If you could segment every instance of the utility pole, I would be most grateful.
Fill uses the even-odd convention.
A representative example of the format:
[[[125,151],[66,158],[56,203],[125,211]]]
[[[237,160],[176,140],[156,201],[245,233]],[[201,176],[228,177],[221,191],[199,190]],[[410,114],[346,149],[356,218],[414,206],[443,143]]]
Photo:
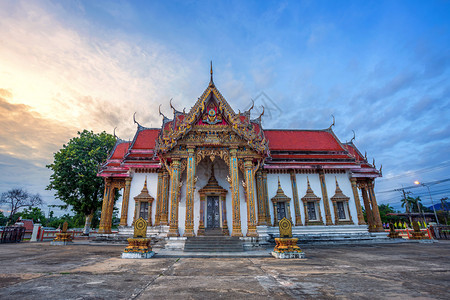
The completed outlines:
[[[402,191],[404,199],[405,199],[405,203],[407,214],[408,212],[408,217],[410,221],[411,227],[412,225],[412,221],[410,209],[409,204],[407,200],[407,196],[405,195],[409,194],[408,195],[412,193],[409,191],[407,192],[406,193],[404,188],[399,189]]]

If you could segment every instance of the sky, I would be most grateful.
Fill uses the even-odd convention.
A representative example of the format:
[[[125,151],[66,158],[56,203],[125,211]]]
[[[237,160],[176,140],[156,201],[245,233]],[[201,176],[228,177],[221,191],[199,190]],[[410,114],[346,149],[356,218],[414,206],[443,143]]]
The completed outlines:
[[[325,129],[329,127],[335,117],[334,131],[342,142],[349,141],[356,132],[355,144],[379,168],[382,164],[383,178],[375,180],[378,203],[400,207],[401,192],[387,192],[395,189],[412,186],[415,180],[426,183],[450,178],[450,1],[38,1],[16,1],[0,0],[0,193],[15,187],[22,187],[33,193],[39,193],[47,204],[61,204],[46,187],[51,173],[45,166],[53,161],[53,154],[83,129],[113,133],[126,140],[133,138],[136,128],[132,118],[135,111],[138,123],[148,127],[159,127],[162,121],[158,113],[159,103],[164,114],[170,115],[169,99],[179,109],[190,108],[208,85],[210,61],[213,61],[215,84],[233,108],[243,110],[255,99],[255,115],[266,105],[263,128]],[[434,203],[450,193],[450,181],[429,186]],[[426,187],[410,188],[413,196],[421,196],[424,205],[432,204]]]

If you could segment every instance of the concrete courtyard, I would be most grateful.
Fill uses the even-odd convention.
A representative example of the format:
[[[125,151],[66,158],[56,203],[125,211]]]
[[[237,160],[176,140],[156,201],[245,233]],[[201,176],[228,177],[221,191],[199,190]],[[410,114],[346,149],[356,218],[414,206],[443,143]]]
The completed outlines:
[[[69,246],[52,246],[48,243],[0,244],[0,299],[267,299],[333,299],[337,298],[348,299],[450,299],[450,240],[431,244],[415,243],[361,245],[320,245],[303,247],[308,258],[292,260],[280,260],[270,257],[267,250],[267,257],[196,257],[157,255],[153,258],[145,260],[121,259],[120,255],[124,245],[105,245],[77,242]]]

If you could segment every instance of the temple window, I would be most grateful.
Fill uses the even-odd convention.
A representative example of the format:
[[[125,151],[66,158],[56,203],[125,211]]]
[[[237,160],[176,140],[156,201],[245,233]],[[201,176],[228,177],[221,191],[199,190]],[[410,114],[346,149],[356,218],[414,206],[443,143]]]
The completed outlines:
[[[315,195],[311,187],[309,182],[309,178],[307,178],[307,190],[305,196],[301,199],[303,203],[305,214],[305,225],[323,225],[323,222],[320,210],[320,200],[322,199]]]
[[[145,181],[144,186],[140,194],[135,197],[134,196],[135,204],[135,212],[134,216],[133,223],[140,217],[141,217],[147,221],[149,226],[152,226],[151,213],[152,215],[152,205],[154,198],[148,193],[147,184],[147,178],[145,178]]]
[[[147,221],[148,221],[148,202],[139,202],[139,207],[140,205],[139,212],[139,217],[141,217]]]
[[[276,194],[271,200],[273,204],[274,210],[274,226],[278,226],[278,222],[282,219],[286,217],[288,219],[292,221],[290,211],[290,198],[286,196],[284,192],[281,187],[280,181],[278,178],[278,188]]]
[[[307,202],[308,219],[312,221],[317,220],[316,210],[315,206],[315,202]]]
[[[334,209],[335,220],[335,224],[339,225],[348,224],[354,224],[352,220],[350,212],[348,203],[350,198],[343,194],[343,193],[339,186],[337,179],[336,180],[336,188],[335,195],[329,199],[332,201]]]
[[[343,207],[345,207],[344,202],[340,201],[338,202],[336,202],[338,214],[338,218],[341,220],[343,220],[347,219],[346,216],[345,212],[345,208]]]

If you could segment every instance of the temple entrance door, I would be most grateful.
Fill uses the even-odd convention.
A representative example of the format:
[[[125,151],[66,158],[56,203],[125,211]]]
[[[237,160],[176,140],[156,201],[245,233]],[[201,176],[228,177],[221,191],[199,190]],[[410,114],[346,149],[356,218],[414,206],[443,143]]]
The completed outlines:
[[[216,229],[220,228],[220,220],[219,201],[219,197],[217,196],[208,196],[207,199],[207,229]]]

